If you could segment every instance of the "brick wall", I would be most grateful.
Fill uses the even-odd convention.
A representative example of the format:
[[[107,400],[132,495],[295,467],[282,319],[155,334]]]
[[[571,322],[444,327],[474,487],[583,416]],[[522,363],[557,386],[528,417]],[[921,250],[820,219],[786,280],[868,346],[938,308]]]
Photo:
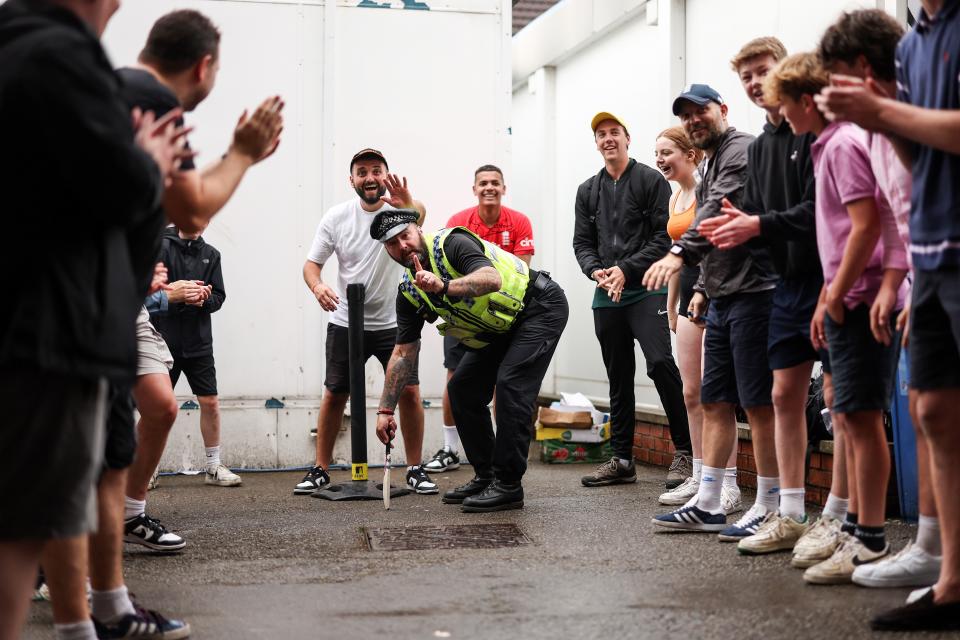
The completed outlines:
[[[673,458],[674,450],[665,418],[656,413],[638,412],[636,422],[634,440],[634,457],[639,462],[652,465],[668,467]],[[820,443],[818,450],[812,452],[809,457],[806,480],[806,499],[808,503],[820,506],[825,504],[831,485],[833,462],[833,441],[825,441]],[[756,488],[756,469],[753,453],[753,446],[749,436],[749,428],[745,425],[739,425],[738,452],[737,458],[738,472],[738,481],[741,487]],[[899,504],[896,486],[895,470],[891,463],[891,477],[888,485],[887,508],[888,515],[893,516],[899,515]],[[891,450],[891,462],[893,457]]]

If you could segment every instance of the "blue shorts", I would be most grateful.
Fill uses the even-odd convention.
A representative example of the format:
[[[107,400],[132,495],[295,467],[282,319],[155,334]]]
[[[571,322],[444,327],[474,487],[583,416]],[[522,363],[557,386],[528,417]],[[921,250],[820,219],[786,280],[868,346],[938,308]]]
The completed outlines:
[[[838,413],[851,413],[861,411],[882,411],[889,408],[892,397],[894,378],[899,355],[900,333],[895,331],[889,347],[876,341],[870,329],[869,308],[866,304],[861,304],[851,310],[846,309],[843,324],[838,325],[827,313],[824,322],[828,345],[829,359],[825,363],[825,370],[831,374],[834,391],[833,412]],[[895,326],[896,312],[889,318],[890,326]]]
[[[810,339],[810,324],[815,311],[822,286],[822,277],[802,279],[782,279],[774,291],[770,316],[767,350],[770,368],[774,370],[787,369],[809,361],[815,361],[819,359]]]
[[[712,300],[704,341],[704,369],[701,393],[701,403],[738,403],[745,408],[771,405],[772,376],[767,357],[768,328],[771,311],[772,290],[754,293],[733,294]]]

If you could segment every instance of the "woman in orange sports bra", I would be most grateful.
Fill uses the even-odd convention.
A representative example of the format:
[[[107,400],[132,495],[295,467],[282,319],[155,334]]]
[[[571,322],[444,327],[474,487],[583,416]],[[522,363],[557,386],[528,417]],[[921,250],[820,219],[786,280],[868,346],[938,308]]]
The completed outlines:
[[[702,462],[702,444],[703,412],[700,402],[700,389],[702,374],[702,350],[704,327],[688,319],[688,311],[694,296],[693,288],[699,276],[699,267],[685,266],[670,279],[668,291],[668,316],[671,329],[676,333],[677,359],[683,385],[684,399],[688,415],[693,462],[693,476],[677,487],[661,495],[659,501],[666,505],[683,505],[698,492]],[[703,152],[692,145],[682,127],[672,127],[660,133],[656,140],[655,152],[656,166],[667,179],[678,184],[681,189],[671,197],[667,231],[673,241],[677,241],[693,222],[696,210],[696,170],[703,157]],[[678,308],[684,317],[678,320]]]

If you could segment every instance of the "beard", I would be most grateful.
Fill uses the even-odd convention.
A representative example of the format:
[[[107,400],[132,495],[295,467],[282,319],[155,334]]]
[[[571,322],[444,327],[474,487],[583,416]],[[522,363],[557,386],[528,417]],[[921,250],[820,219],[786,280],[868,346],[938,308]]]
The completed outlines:
[[[355,191],[362,200],[369,205],[373,205],[379,202],[381,197],[385,195],[386,191],[385,185],[379,184],[375,195],[371,196],[367,195],[363,185],[355,187]]]
[[[705,138],[697,138],[690,134],[690,138],[693,145],[702,150],[707,150],[715,148],[718,144],[724,132],[719,129],[716,125],[708,125],[704,127],[707,134]]]

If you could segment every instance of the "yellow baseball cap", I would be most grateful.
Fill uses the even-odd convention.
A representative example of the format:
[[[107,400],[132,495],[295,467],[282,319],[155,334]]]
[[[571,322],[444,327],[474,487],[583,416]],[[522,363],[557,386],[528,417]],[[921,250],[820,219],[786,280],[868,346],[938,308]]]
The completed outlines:
[[[627,133],[628,131],[628,127],[622,119],[611,113],[603,111],[596,114],[591,121],[591,128],[595,134],[595,132],[600,123],[606,120],[613,120],[622,126]]]

